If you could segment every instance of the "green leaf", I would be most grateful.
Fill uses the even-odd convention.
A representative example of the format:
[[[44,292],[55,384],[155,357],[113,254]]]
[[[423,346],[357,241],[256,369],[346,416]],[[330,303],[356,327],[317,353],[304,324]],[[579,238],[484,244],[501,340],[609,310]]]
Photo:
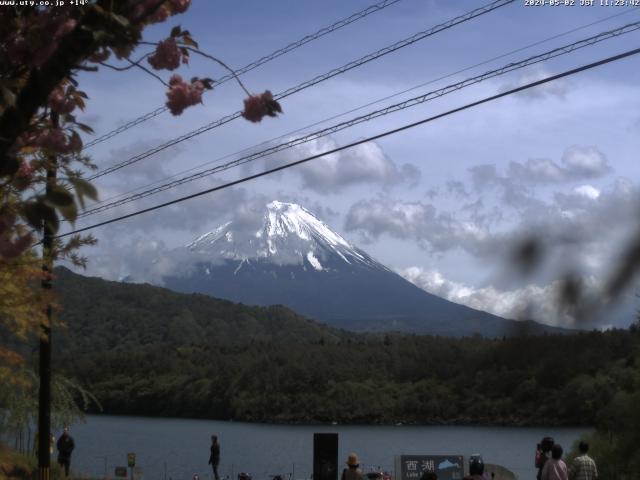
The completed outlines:
[[[94,133],[94,130],[89,126],[83,123],[78,122],[74,122],[77,127],[84,132],[90,134]]]
[[[182,39],[182,43],[193,47],[197,49],[198,47],[199,49],[197,42],[190,37],[185,37]]]
[[[102,44],[107,42],[111,37],[109,33],[104,30],[100,30],[96,29],[97,30],[90,30],[91,36],[92,34],[93,39],[96,44]]]
[[[59,207],[66,207],[74,203],[73,196],[67,189],[60,185],[54,185],[50,187],[49,186],[49,190],[46,194],[46,199],[51,202],[54,206]]]
[[[200,80],[206,89],[209,90],[213,89],[213,85],[215,82],[213,79],[209,78],[202,78],[204,79],[200,79]]]
[[[22,217],[33,227],[40,230],[44,221],[53,233],[57,232],[59,225],[58,216],[54,208],[44,203],[45,201],[44,197],[40,196],[34,200],[26,203],[23,205],[21,213]]]
[[[129,20],[125,17],[121,15],[112,12],[110,15],[114,20],[122,26],[125,27],[129,27],[130,23]]]
[[[70,183],[74,186],[77,195],[77,199],[80,205],[83,210],[85,206],[84,198],[87,197],[95,201],[98,199],[98,193],[95,187],[90,183],[82,178],[76,177],[74,178],[72,177],[68,179]]]
[[[0,90],[2,97],[2,103],[8,107],[13,106],[15,105],[16,97],[15,93],[5,86],[4,85],[0,85]]]
[[[71,204],[63,206],[57,207],[58,210],[67,221],[74,223],[77,218],[78,214],[78,209],[76,203],[72,202]]]

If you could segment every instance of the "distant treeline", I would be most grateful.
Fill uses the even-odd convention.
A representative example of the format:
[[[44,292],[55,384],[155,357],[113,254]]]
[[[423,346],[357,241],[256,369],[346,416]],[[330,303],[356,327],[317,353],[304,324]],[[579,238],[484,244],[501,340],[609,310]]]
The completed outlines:
[[[124,350],[94,353],[66,351],[56,355],[57,367],[66,375],[76,379],[98,397],[107,413],[174,416],[278,422],[402,423],[440,424],[594,425],[603,420],[613,399],[640,391],[640,369],[638,363],[640,334],[633,330],[496,339],[471,338],[461,339],[392,335],[295,342],[255,342],[238,346],[214,344],[203,344],[205,339],[191,345],[151,344]]]

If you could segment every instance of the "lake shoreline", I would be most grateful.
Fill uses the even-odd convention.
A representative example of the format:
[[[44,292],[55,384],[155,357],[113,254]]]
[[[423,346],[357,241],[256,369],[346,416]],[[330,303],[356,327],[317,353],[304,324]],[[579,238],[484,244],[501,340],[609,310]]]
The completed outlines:
[[[513,428],[566,428],[591,429],[596,427],[588,424],[538,423],[534,424],[521,422],[471,422],[468,418],[451,421],[438,421],[423,423],[406,421],[388,422],[373,422],[369,421],[357,422],[345,422],[335,421],[327,422],[310,419],[292,420],[262,419],[231,419],[169,415],[145,415],[138,413],[110,413],[87,412],[87,415],[106,417],[128,417],[154,419],[164,419],[223,422],[228,423],[241,423],[253,425],[278,426],[317,426],[321,427],[342,426],[347,426],[361,427],[365,426],[396,427],[442,427]]]
[[[582,436],[589,433],[590,428],[543,427],[538,428],[510,426],[494,427],[475,426],[365,425],[320,423],[312,424],[275,424],[178,418],[130,416],[103,414],[87,416],[86,423],[71,425],[71,433],[75,440],[74,463],[76,471],[94,475],[112,471],[117,466],[126,465],[128,453],[136,453],[138,465],[144,469],[146,478],[164,478],[165,463],[168,478],[179,479],[192,478],[196,472],[202,480],[211,480],[211,470],[207,462],[209,457],[210,435],[217,435],[221,443],[221,475],[236,479],[238,472],[250,472],[255,480],[267,479],[271,475],[295,472],[294,479],[309,478],[313,468],[314,433],[337,433],[339,437],[338,448],[338,459],[341,466],[351,452],[356,452],[364,469],[379,468],[389,471],[394,469],[394,459],[399,455],[461,455],[466,457],[479,452],[487,463],[503,465],[523,479],[535,477],[534,458],[536,445],[543,437],[551,436],[568,450]]]

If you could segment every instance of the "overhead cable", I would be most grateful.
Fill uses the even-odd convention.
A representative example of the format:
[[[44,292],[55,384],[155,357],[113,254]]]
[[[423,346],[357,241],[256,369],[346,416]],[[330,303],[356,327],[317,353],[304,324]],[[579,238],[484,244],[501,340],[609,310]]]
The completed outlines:
[[[160,209],[253,180],[335,153],[369,142],[377,140],[436,120],[480,105],[566,77],[629,57],[640,53],[640,47],[617,55],[611,56],[595,62],[588,64],[511,89],[447,111],[400,127],[317,154],[232,181],[182,197],[124,215],[58,235],[53,238],[61,238],[80,233],[102,226],[114,223],[146,213]]]
[[[639,11],[634,9],[627,10],[605,17],[590,23],[579,26],[518,48],[472,65],[441,76],[389,95],[377,99],[304,126],[251,146],[215,159],[204,162],[161,179],[106,198],[99,201],[93,205],[102,205],[123,197],[127,197],[138,191],[158,185],[208,165],[249,152],[253,152],[259,147],[269,145],[274,142],[308,130],[311,128],[380,103],[437,82],[457,75],[481,66],[550,41],[623,15]]]
[[[382,10],[389,6],[399,2],[401,0],[385,0],[366,8],[317,31],[270,53],[234,71],[235,76],[239,76],[252,70],[308,43],[324,36],[361,19],[371,14]],[[84,145],[85,150],[95,145],[103,142],[127,130],[169,110],[166,106],[162,106],[122,125],[111,131],[106,133]],[[234,73],[230,73],[214,81],[214,88],[234,78]]]
[[[274,95],[274,99],[280,100],[322,82],[402,48],[410,45],[442,31],[507,5],[516,0],[497,0],[482,7],[477,8],[427,30],[417,33],[412,36],[325,73]],[[242,111],[238,111],[209,123],[130,158],[96,173],[91,176],[86,180],[94,180],[147,158],[177,144],[230,122],[242,116]]]
[[[615,37],[636,31],[640,29],[640,22],[635,22],[585,39],[532,56],[520,61],[510,63],[504,66],[441,88],[371,112],[317,131],[238,158],[231,161],[163,184],[133,195],[89,209],[77,217],[81,218],[117,207],[208,176],[225,171],[278,152],[324,137],[365,122],[402,110],[419,105],[489,79],[545,61],[555,58]]]

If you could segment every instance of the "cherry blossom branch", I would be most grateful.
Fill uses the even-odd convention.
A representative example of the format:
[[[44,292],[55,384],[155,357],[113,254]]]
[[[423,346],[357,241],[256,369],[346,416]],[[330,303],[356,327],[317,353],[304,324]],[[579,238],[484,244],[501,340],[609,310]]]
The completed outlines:
[[[127,58],[125,60],[131,63],[132,67],[136,67],[139,68],[155,78],[163,84],[164,86],[169,87],[169,84],[165,82],[162,78],[147,68],[140,64],[135,63]]]
[[[137,61],[133,61],[127,58],[126,60],[131,64],[127,66],[120,67],[103,62],[97,62],[101,65],[116,71],[126,71],[131,69],[137,66],[139,66],[140,62],[141,62],[152,54],[152,51],[140,57]]]
[[[184,48],[192,52],[200,55],[213,61],[217,63],[230,72],[244,91],[249,97],[251,94],[245,86],[237,75],[235,71],[223,62],[215,57],[199,50],[199,49],[188,46],[180,45]]]
[[[98,67],[94,66],[78,65],[77,64],[74,68],[74,70],[80,70],[90,72],[96,72],[98,71]]]
[[[200,50],[196,48],[180,43],[179,47],[209,59],[217,63],[229,72],[235,79],[246,94],[250,96],[251,94],[233,69],[219,59]],[[157,47],[161,42],[154,42],[142,41],[138,44],[144,45],[155,46]]]

